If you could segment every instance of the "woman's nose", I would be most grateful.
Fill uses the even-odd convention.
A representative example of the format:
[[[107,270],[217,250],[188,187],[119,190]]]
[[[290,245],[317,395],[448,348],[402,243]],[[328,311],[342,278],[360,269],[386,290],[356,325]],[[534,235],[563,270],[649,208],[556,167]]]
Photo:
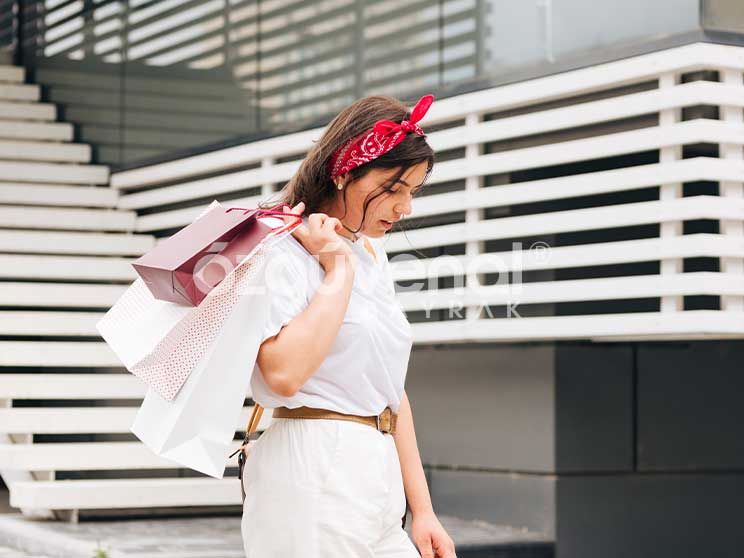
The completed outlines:
[[[411,204],[410,200],[403,203],[398,203],[394,208],[395,212],[402,217],[405,215],[410,215],[411,211]]]

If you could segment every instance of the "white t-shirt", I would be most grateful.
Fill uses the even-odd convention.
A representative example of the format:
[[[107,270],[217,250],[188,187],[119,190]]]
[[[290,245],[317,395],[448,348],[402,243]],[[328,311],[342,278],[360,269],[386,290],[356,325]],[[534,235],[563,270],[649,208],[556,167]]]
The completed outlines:
[[[366,237],[376,252],[377,260],[365,249],[363,236],[356,241],[346,240],[359,257],[347,311],[331,349],[319,367],[293,397],[284,397],[272,391],[266,383],[256,363],[250,383],[253,400],[268,409],[283,406],[290,408],[305,406],[367,416],[380,414],[388,405],[397,414],[400,405],[412,344],[411,327],[396,298],[387,256],[381,239]],[[322,266],[290,233],[272,246],[267,257],[267,274],[272,284],[267,286],[267,296],[271,297],[269,318],[264,331],[263,340],[275,335],[296,316],[306,309],[325,276]],[[302,219],[307,225],[307,215]]]

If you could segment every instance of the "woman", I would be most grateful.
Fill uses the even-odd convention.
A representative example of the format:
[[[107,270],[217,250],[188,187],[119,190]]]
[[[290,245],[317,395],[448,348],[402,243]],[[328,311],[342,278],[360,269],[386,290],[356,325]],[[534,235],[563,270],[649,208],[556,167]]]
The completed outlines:
[[[273,411],[271,424],[251,446],[242,478],[246,494],[241,526],[247,558],[406,558],[423,557],[455,558],[454,544],[434,514],[416,442],[410,404],[403,388],[412,343],[411,326],[397,303],[388,261],[380,239],[400,218],[411,213],[411,198],[420,190],[432,170],[434,154],[417,122],[424,116],[434,97],[424,96],[410,114],[403,103],[389,96],[368,96],[345,108],[330,124],[282,192],[280,201],[302,216],[302,223],[273,247],[266,263],[271,310],[251,381],[253,400]],[[401,524],[408,503],[412,516],[412,543]]]

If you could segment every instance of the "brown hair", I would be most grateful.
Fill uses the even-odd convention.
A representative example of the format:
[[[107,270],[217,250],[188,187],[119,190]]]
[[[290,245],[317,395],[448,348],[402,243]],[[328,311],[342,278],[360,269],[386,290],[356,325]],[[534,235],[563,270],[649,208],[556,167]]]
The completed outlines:
[[[295,174],[279,192],[279,198],[269,202],[258,203],[257,208],[268,208],[281,203],[294,207],[302,200],[305,204],[303,215],[315,213],[334,199],[338,191],[330,176],[328,164],[332,154],[350,140],[370,130],[376,122],[383,119],[399,122],[410,117],[410,111],[406,105],[394,97],[382,95],[371,95],[358,100],[341,111],[328,125],[321,137],[309,151]],[[381,193],[365,199],[362,220],[363,224],[368,204],[376,197],[389,190],[409,168],[423,162],[428,162],[424,182],[429,178],[434,162],[434,152],[424,137],[414,133],[408,133],[403,141],[383,155],[350,171],[347,185],[361,178],[373,169],[385,169],[400,168],[383,187]],[[344,188],[344,206],[346,201],[346,188]]]

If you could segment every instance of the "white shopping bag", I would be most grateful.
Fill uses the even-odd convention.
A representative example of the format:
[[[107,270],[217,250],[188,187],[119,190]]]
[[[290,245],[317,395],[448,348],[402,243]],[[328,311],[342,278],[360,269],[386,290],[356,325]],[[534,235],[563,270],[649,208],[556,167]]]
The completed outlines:
[[[238,422],[248,390],[264,328],[269,315],[269,297],[262,295],[266,265],[262,265],[261,273],[257,274],[241,295],[223,324],[216,338],[183,385],[173,401],[164,400],[153,388],[149,389],[130,430],[155,454],[189,468],[219,479],[223,477],[235,432],[241,428]]]
[[[291,232],[292,228],[282,227],[283,221],[274,217],[261,217],[261,221],[276,229],[260,242],[207,296],[199,306],[192,307],[155,299],[140,277],[125,292],[97,324],[97,329],[103,338],[129,371],[140,378],[163,398],[169,401],[174,400],[186,380],[205,354],[219,332],[224,320],[237,300],[237,293],[253,279],[262,264],[265,253],[276,242]]]

